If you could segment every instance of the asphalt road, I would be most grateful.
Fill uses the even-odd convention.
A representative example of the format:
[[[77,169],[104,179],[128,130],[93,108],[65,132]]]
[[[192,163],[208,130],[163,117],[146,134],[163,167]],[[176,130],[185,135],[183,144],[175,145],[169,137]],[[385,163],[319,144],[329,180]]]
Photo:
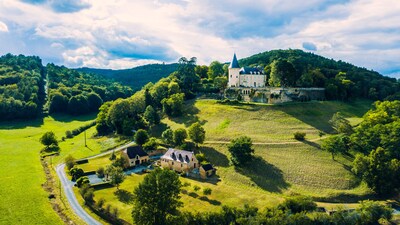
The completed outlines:
[[[61,184],[64,190],[64,192],[71,207],[76,214],[84,221],[88,224],[91,225],[99,225],[103,224],[101,223],[89,215],[83,208],[79,203],[73,191],[74,183],[68,179],[64,171],[65,171],[65,165],[64,163],[59,165],[56,168],[56,172],[61,182]],[[123,149],[129,146],[134,144],[134,142],[132,142],[125,145],[112,150],[107,151],[90,157],[87,157],[87,159],[91,159],[103,156],[104,155],[111,153],[113,151],[118,151]]]

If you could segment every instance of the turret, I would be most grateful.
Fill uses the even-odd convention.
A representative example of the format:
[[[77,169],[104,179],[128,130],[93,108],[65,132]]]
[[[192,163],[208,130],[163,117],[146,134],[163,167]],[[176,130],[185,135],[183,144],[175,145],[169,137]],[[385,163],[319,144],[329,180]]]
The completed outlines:
[[[240,83],[239,75],[240,69],[240,67],[238,61],[236,57],[236,56],[235,52],[234,55],[231,64],[230,62],[229,71],[229,78],[228,87],[239,87]]]

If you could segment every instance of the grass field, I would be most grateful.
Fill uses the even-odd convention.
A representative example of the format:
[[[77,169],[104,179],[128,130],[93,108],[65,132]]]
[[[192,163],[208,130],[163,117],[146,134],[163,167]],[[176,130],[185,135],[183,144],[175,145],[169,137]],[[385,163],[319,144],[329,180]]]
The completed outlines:
[[[319,138],[320,131],[326,133],[332,132],[331,126],[328,122],[334,113],[339,111],[354,124],[360,123],[362,115],[371,107],[371,101],[358,101],[346,103],[333,101],[319,102],[295,103],[280,105],[225,105],[219,104],[214,100],[199,100],[188,102],[185,107],[185,115],[180,117],[171,119],[167,118],[163,119],[160,127],[156,127],[153,134],[158,135],[167,125],[174,129],[181,127],[187,127],[196,122],[200,122],[207,131],[206,140],[211,141],[227,141],[242,135],[246,135],[252,138],[254,142],[278,142],[293,141],[293,133],[297,131],[305,132],[307,139],[314,139]]]
[[[95,118],[94,114],[85,116],[73,117],[60,115],[26,122],[6,122],[0,123],[0,168],[2,172],[0,175],[1,184],[0,182],[0,224],[62,224],[62,222],[52,208],[47,197],[48,194],[43,190],[41,186],[45,181],[45,176],[40,161],[40,150],[44,147],[38,142],[41,135],[47,131],[53,131],[59,139],[65,135],[65,131],[74,129],[87,123]],[[114,138],[109,138],[105,137],[100,139],[91,138],[94,131],[94,127],[87,131],[87,135],[88,139],[87,144],[89,148],[85,148],[83,134],[79,135],[73,139],[68,139],[64,142],[60,142],[61,152],[60,156],[52,158],[53,165],[63,162],[63,158],[67,155],[71,153],[74,157],[79,158],[95,154],[119,144],[121,141]]]
[[[187,127],[194,122],[199,121],[206,128],[206,140],[211,142],[201,146],[199,150],[205,153],[209,161],[218,168],[216,179],[205,182],[181,177],[182,183],[189,183],[182,193],[183,210],[196,211],[201,212],[218,210],[223,205],[240,207],[247,203],[263,209],[281,202],[285,197],[298,194],[307,195],[328,201],[356,202],[369,194],[369,190],[364,186],[354,181],[353,176],[349,169],[352,161],[352,156],[338,156],[334,162],[329,153],[322,151],[319,147],[320,142],[316,140],[310,141],[319,138],[319,132],[330,133],[331,129],[328,121],[335,112],[340,111],[354,124],[360,123],[363,114],[369,109],[371,102],[361,101],[351,103],[331,102],[314,102],[302,104],[274,105],[245,105],[235,106],[221,105],[212,100],[199,100],[187,104],[188,112],[184,117],[169,119],[163,119],[161,125],[153,130],[153,134],[159,134],[161,130],[168,126],[174,129],[181,127]],[[133,188],[143,179],[145,175],[131,175],[122,184],[120,193],[114,188],[103,189],[95,191],[95,199],[104,198],[106,203],[119,208],[121,217],[127,221],[131,221],[131,204]],[[211,141],[227,141],[241,135],[248,135],[256,142],[273,144],[254,145],[256,158],[251,166],[238,170],[229,164],[229,157],[226,144],[216,144]],[[109,161],[107,157],[92,160],[86,165],[81,166],[88,170],[92,170]],[[308,141],[294,143],[293,134],[296,130],[306,132]],[[202,190],[207,187],[212,188],[212,194],[208,196],[203,195]],[[336,204],[322,202],[317,204],[330,208],[336,207]],[[199,191],[194,191],[194,185],[201,187]],[[345,204],[352,207],[357,204]]]

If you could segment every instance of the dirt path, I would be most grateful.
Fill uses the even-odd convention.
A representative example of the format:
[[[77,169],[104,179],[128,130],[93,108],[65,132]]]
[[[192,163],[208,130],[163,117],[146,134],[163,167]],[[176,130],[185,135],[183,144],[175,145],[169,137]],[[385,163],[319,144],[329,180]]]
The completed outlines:
[[[306,140],[302,142],[303,141],[296,141],[278,142],[253,142],[253,145],[278,145],[295,144],[301,144],[305,142],[313,142],[327,138],[325,137],[321,137],[323,138],[319,138],[310,140]],[[228,144],[231,142],[229,141],[206,141],[203,143],[208,144]]]

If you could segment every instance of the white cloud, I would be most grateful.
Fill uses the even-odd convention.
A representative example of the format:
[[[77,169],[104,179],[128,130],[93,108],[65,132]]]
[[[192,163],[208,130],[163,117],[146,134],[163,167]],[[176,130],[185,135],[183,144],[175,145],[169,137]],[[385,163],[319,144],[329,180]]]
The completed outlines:
[[[8,32],[8,27],[4,22],[0,21],[0,32]]]
[[[263,0],[259,1],[241,0],[200,1],[188,0],[137,0],[99,1],[93,0],[75,1],[73,10],[58,10],[49,6],[49,1],[42,0],[43,4],[29,4],[29,0],[23,2],[11,0],[1,0],[0,5],[0,20],[12,26],[12,35],[16,41],[9,46],[21,46],[20,41],[27,47],[16,53],[14,48],[1,45],[0,50],[4,51],[8,49],[14,53],[35,54],[41,56],[41,50],[50,45],[52,50],[46,56],[54,55],[59,62],[72,67],[83,66],[125,68],[148,62],[176,62],[180,56],[197,56],[199,64],[207,64],[214,60],[225,62],[230,60],[234,51],[242,58],[253,54],[273,49],[302,48],[304,43],[313,43],[317,49],[315,53],[349,62],[385,73],[391,71],[400,70],[400,62],[394,61],[400,57],[400,2],[396,0],[347,0],[329,1],[317,0],[303,1],[281,0]],[[33,44],[39,45],[36,52],[26,50]],[[0,42],[13,39],[0,36]]]

